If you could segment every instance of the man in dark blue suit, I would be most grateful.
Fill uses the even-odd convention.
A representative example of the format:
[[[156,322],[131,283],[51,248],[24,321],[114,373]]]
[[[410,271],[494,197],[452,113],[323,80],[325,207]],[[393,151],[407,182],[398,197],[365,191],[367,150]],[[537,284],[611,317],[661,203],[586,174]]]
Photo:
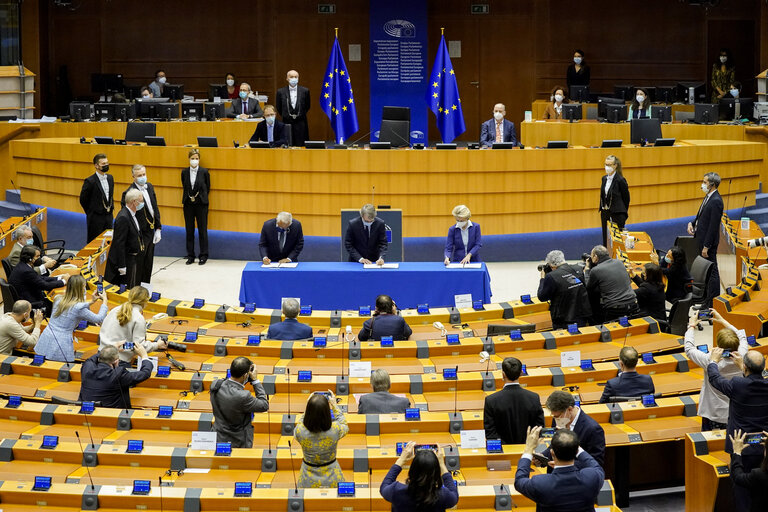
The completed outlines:
[[[575,401],[572,395],[566,391],[556,390],[548,397],[545,405],[549,410],[553,419],[551,426],[559,429],[569,429],[577,434],[580,446],[594,458],[601,467],[604,463],[605,451],[605,436],[603,428],[596,421],[575,405]],[[550,453],[550,447],[543,453],[549,457]]]
[[[541,427],[535,427],[529,431],[524,451],[519,460],[514,485],[516,490],[536,503],[537,512],[571,511],[580,512],[594,509],[594,505],[604,481],[604,470],[590,454],[579,447],[579,436],[574,432],[567,429],[558,430],[552,438],[550,448],[554,462],[554,468],[550,474],[530,476],[532,454],[538,445]]]
[[[412,329],[398,313],[397,307],[392,298],[386,295],[379,295],[376,300],[376,309],[371,318],[365,321],[358,335],[358,339],[361,341],[373,340],[380,341],[383,336],[392,336],[393,340],[408,340],[412,333]]]
[[[304,240],[301,223],[293,218],[290,212],[280,212],[277,217],[264,222],[261,232],[259,244],[259,250],[263,263],[268,265],[272,262],[285,263],[296,262],[303,248]]]
[[[152,362],[148,359],[146,351],[140,343],[136,343],[134,349],[142,361],[138,371],[128,371],[128,367],[119,365],[118,349],[113,346],[104,346],[99,353],[92,356],[82,364],[81,375],[82,379],[79,400],[101,402],[103,407],[131,409],[131,405],[129,389],[151,377],[153,366]]]
[[[709,172],[704,175],[701,185],[701,189],[706,195],[693,222],[689,222],[687,228],[688,233],[693,236],[698,243],[698,247],[702,256],[713,263],[710,279],[708,283],[706,296],[702,307],[711,309],[713,298],[719,295],[720,289],[719,273],[716,255],[719,238],[720,225],[724,207],[722,198],[718,190],[721,178],[716,172]]]
[[[494,106],[493,114],[494,118],[487,121],[482,124],[480,141],[483,147],[491,147],[494,142],[510,142],[518,146],[516,137],[514,123],[505,119],[506,112],[504,104],[499,103]]]
[[[280,121],[276,120],[276,115],[275,107],[271,105],[265,105],[264,110],[264,121],[258,124],[254,133],[249,141],[259,141],[268,142],[271,147],[281,147],[287,144],[287,138],[285,132],[285,124]]]
[[[349,261],[365,264],[375,263],[379,265],[384,265],[383,257],[387,251],[386,225],[382,220],[376,217],[376,208],[371,204],[365,204],[360,211],[360,216],[351,220],[347,227],[344,243],[349,256]]]
[[[632,346],[625,346],[620,351],[619,358],[620,372],[618,376],[607,381],[602,395],[599,402],[604,403],[609,402],[611,397],[641,397],[641,395],[655,394],[655,387],[651,376],[637,373],[636,368],[638,360],[638,353]]]
[[[299,302],[296,299],[288,298],[283,301],[282,311],[285,316],[285,320],[281,322],[270,325],[267,336],[268,339],[281,340],[288,340],[288,341],[311,338],[313,334],[312,328],[308,325],[299,323],[296,319],[300,310]]]

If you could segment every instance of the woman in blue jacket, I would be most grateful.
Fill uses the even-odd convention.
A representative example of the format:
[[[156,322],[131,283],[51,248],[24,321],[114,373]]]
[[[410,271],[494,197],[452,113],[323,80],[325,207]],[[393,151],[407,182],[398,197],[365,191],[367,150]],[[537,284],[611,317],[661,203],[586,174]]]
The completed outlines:
[[[444,263],[447,265],[452,262],[465,263],[481,261],[479,251],[482,245],[480,225],[470,221],[471,213],[468,207],[464,205],[458,205],[453,209],[452,214],[456,220],[456,224],[450,227],[448,233],[444,253],[445,259]]]

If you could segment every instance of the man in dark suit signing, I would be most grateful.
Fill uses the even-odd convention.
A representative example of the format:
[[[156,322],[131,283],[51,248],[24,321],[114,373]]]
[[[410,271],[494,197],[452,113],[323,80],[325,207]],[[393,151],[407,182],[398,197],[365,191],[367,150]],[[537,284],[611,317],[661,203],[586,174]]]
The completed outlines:
[[[480,141],[483,147],[492,147],[494,142],[510,142],[518,146],[516,137],[514,123],[505,119],[506,112],[504,104],[499,103],[494,106],[493,114],[493,118],[487,121],[482,124]]]
[[[136,265],[136,277],[137,283],[150,283],[153,268],[154,246],[161,241],[161,227],[160,213],[153,185],[147,181],[147,174],[145,166],[138,164],[133,166],[132,171],[133,181],[128,189],[122,193],[121,203],[122,207],[126,208],[126,194],[133,189],[140,191],[144,198],[144,207],[136,216],[140,227],[145,248]]]
[[[303,146],[306,140],[309,140],[307,117],[311,104],[309,89],[298,85],[299,79],[299,73],[295,70],[289,70],[286,76],[286,80],[288,85],[277,90],[275,104],[277,110],[283,122],[290,125],[292,132],[292,142],[294,146]]]
[[[114,204],[113,205],[114,178],[108,172],[110,167],[107,156],[103,154],[96,154],[93,159],[95,173],[84,180],[79,197],[80,203],[86,215],[87,229],[87,243],[97,237],[104,231],[112,228]]]
[[[544,427],[544,415],[539,395],[520,387],[519,380],[522,370],[522,364],[517,358],[509,357],[502,362],[502,373],[504,386],[500,391],[485,397],[484,413],[483,417],[486,439],[500,439],[505,444],[521,444],[525,442],[527,431],[530,427],[538,426]]]
[[[143,193],[136,189],[129,189],[125,195],[126,207],[120,210],[116,218],[112,242],[110,247],[104,276],[107,281],[113,284],[126,284],[127,288],[131,288],[139,284],[137,280],[137,262],[141,260],[146,247],[137,216],[138,211],[145,207]]]
[[[554,468],[550,474],[530,476],[532,455],[540,442],[539,435],[541,427],[533,427],[528,434],[524,451],[519,460],[515,477],[515,489],[535,502],[537,512],[574,511],[583,511],[594,510],[594,505],[604,481],[604,472],[602,468],[588,452],[581,449],[579,437],[574,431],[563,429],[557,431],[552,438],[550,448],[554,462]]]
[[[244,82],[240,84],[239,97],[232,100],[232,104],[228,113],[228,117],[233,118],[243,119],[260,118],[264,116],[258,100],[254,97],[252,97],[252,91],[250,85]]]
[[[605,453],[605,436],[603,428],[593,419],[577,406],[571,393],[565,391],[557,390],[548,397],[545,405],[549,410],[553,419],[551,426],[560,429],[569,429],[577,434],[580,446],[594,458],[601,467],[603,465]],[[549,456],[550,448],[543,452],[545,456]]]
[[[604,391],[599,402],[604,403],[609,402],[611,397],[640,397],[644,395],[655,393],[655,387],[651,376],[638,373],[636,367],[638,360],[638,353],[632,346],[626,346],[621,349],[619,356],[620,372],[618,376],[607,381]]]
[[[287,298],[283,300],[282,311],[286,319],[281,322],[271,324],[268,330],[267,339],[282,340],[291,340],[289,341],[312,338],[313,333],[311,326],[304,324],[298,322],[297,317],[300,311],[300,304],[295,298]]]
[[[259,250],[263,263],[268,265],[272,262],[281,263],[297,262],[304,245],[303,231],[300,221],[293,219],[290,212],[280,212],[276,218],[270,219],[263,224],[259,242]]]
[[[351,220],[348,225],[345,235],[345,247],[349,255],[349,261],[365,264],[370,264],[374,262],[379,265],[384,265],[383,257],[387,250],[386,225],[382,220],[376,217],[376,208],[371,204],[365,204],[360,211],[360,216]]]
[[[720,287],[719,273],[716,255],[719,241],[720,223],[724,207],[722,198],[719,193],[718,188],[722,178],[715,171],[704,174],[701,185],[701,189],[706,195],[693,222],[689,222],[687,228],[688,233],[694,236],[702,257],[706,258],[713,263],[709,282],[707,288],[706,299],[702,307],[711,309],[713,298],[719,295]]]
[[[119,365],[118,348],[114,346],[103,346],[99,352],[83,362],[81,372],[81,388],[78,400],[100,402],[103,407],[131,409],[130,388],[150,378],[153,367],[152,362],[148,359],[146,350],[140,343],[136,343],[134,351],[142,359],[138,371],[129,371],[127,366]]]
[[[274,106],[267,104],[264,108],[264,122],[259,123],[249,141],[255,141],[268,142],[271,147],[281,147],[287,144],[286,129],[285,124],[275,119],[276,112]]]
[[[358,414],[388,414],[405,413],[406,409],[411,405],[407,398],[394,395],[388,392],[391,386],[390,378],[386,370],[379,368],[371,372],[370,382],[373,392],[360,397],[358,407]]]

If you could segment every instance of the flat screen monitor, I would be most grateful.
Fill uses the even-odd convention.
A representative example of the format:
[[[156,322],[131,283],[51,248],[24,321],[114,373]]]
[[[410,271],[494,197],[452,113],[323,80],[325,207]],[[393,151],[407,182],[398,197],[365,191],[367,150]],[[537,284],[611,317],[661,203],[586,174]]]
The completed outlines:
[[[209,84],[209,89],[208,98],[210,102],[213,102],[215,98],[219,98],[223,100],[229,98],[229,95],[226,84]]]
[[[74,121],[79,121],[88,120],[92,118],[94,110],[92,105],[88,102],[71,102],[69,106],[70,117]]]
[[[305,148],[310,149],[325,149],[325,141],[319,141],[315,140],[311,141],[307,140],[309,141],[305,141]]]
[[[742,98],[738,99],[730,98],[722,98],[719,103],[719,116],[720,120],[730,121],[747,119],[751,120],[754,116],[754,103],[752,98]]]
[[[144,86],[138,85],[124,85],[124,94],[127,99],[132,101],[141,98],[141,88]]]
[[[633,144],[639,144],[645,141],[652,143],[662,136],[660,121],[659,119],[646,119],[632,119],[630,129],[631,135],[630,142]]]
[[[637,89],[643,89],[646,93],[651,102],[655,102],[656,101],[655,96],[656,98],[656,87],[648,86],[638,86],[638,88],[633,91],[633,95],[636,93]],[[630,98],[633,99],[635,98]]]
[[[169,84],[165,83],[161,97],[170,99],[172,101],[179,101],[183,99],[184,95],[184,84]]]
[[[623,143],[623,139],[608,139],[602,141],[601,148],[616,148],[621,147]]]
[[[204,111],[204,107],[203,103],[195,102],[182,102],[181,106],[182,118],[188,120],[193,121],[200,120],[203,116]]]
[[[179,118],[179,103],[162,103],[158,105],[158,111],[160,119],[166,120],[177,119]]]
[[[677,139],[673,138],[657,138],[654,144],[654,146],[659,147],[665,147],[674,146],[675,140]]]
[[[656,86],[656,97],[655,101],[664,104],[673,104],[676,100],[676,86],[669,85],[665,86]]]
[[[700,103],[694,104],[694,123],[699,124],[715,124],[719,121],[718,104]]]
[[[198,136],[197,139],[199,147],[218,147],[217,137],[207,137]]]
[[[562,119],[573,120],[582,120],[582,104],[562,104]]]
[[[635,88],[631,85],[625,84],[620,85],[614,85],[614,98],[619,99],[625,102],[627,101],[631,101],[635,91]]]
[[[128,103],[96,103],[94,106],[94,119],[98,121],[118,121],[125,122],[136,117],[135,112],[135,105]]]
[[[145,142],[145,136],[156,136],[156,123],[128,122],[126,129],[125,138],[126,142]]]
[[[598,119],[606,119],[607,115],[606,111],[608,105],[624,105],[625,101],[619,98],[605,97],[602,96],[597,98],[598,108]]]
[[[106,73],[91,73],[91,91],[95,93],[102,93],[123,92],[124,89],[123,78],[122,74]]]
[[[568,148],[568,141],[556,140],[549,140],[546,147],[548,149],[564,149]]]
[[[571,100],[578,103],[585,103],[589,102],[590,98],[590,91],[589,86],[585,85],[572,85],[569,92]]]
[[[605,120],[610,123],[618,123],[627,119],[628,115],[628,108],[626,104],[607,104],[606,107],[606,115]]]
[[[94,140],[97,144],[114,145],[115,143],[114,139],[112,137],[96,136],[95,135]],[[80,328],[79,324],[78,326],[78,330]],[[87,322],[86,325],[87,327]]]
[[[382,109],[382,119],[400,121],[410,121],[410,107],[392,106],[384,106]]]
[[[213,120],[220,119],[225,117],[225,103],[219,103],[207,102],[204,109],[205,115],[208,120]]]
[[[694,104],[703,101],[706,97],[706,87],[704,82],[679,82],[677,85],[677,99],[683,103],[688,104]]]
[[[141,119],[160,119],[160,105],[167,101],[163,98],[150,98],[148,99],[137,100],[135,104],[137,117]]]
[[[492,149],[513,149],[516,145],[512,142],[493,142],[492,145]]]
[[[146,136],[145,138],[145,142],[146,142],[148,146],[166,146],[166,145],[164,137],[160,136]]]
[[[672,107],[668,105],[667,106],[661,105],[653,105],[651,108],[651,118],[658,119],[663,123],[670,123],[672,120]]]

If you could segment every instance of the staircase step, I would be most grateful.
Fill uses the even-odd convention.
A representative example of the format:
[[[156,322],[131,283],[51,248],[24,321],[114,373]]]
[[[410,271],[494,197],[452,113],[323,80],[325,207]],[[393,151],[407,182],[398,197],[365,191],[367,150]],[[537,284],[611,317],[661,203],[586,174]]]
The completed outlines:
[[[756,202],[758,202],[762,200],[768,200],[768,193],[757,193],[755,197],[756,198]]]

